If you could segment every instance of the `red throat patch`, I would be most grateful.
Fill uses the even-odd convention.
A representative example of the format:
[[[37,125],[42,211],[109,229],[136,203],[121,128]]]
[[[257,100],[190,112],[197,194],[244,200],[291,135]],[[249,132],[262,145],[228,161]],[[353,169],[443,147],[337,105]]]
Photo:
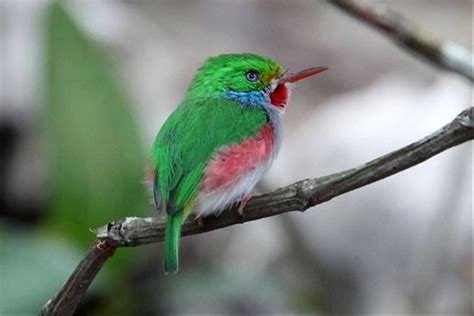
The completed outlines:
[[[287,104],[289,95],[289,91],[287,86],[283,83],[284,84],[279,84],[275,89],[270,95],[271,102],[274,106],[284,108]]]

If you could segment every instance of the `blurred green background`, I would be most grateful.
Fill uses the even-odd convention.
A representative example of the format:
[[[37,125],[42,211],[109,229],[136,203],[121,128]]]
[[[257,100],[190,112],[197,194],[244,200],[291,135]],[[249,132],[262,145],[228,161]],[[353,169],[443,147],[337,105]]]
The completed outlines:
[[[56,2],[49,5],[44,12],[44,53],[43,76],[39,94],[43,97],[39,113],[38,140],[45,148],[48,174],[47,187],[44,191],[47,211],[38,221],[34,230],[17,230],[4,223],[2,233],[2,272],[6,277],[1,283],[0,313],[36,313],[45,302],[65,281],[94,239],[92,230],[114,219],[127,216],[143,216],[150,209],[142,182],[146,163],[146,157],[135,118],[131,111],[129,98],[105,53],[83,33],[60,4]],[[133,255],[120,251],[100,276],[91,292],[110,291],[117,295],[116,308],[128,313],[126,301],[131,294],[124,290],[122,274],[133,260]]]
[[[0,315],[34,314],[63,284],[95,238],[90,230],[124,216],[154,216],[144,181],[152,139],[165,119],[178,104],[197,67],[206,57],[220,53],[248,51],[271,56],[291,68],[326,65],[331,71],[300,86],[285,117],[286,130],[282,153],[257,190],[263,193],[301,179],[324,175],[360,164],[418,139],[440,127],[472,103],[472,87],[464,79],[428,66],[399,50],[380,35],[336,10],[324,1],[145,1],[0,1],[0,77]],[[161,265],[161,244],[133,248],[120,248],[104,267],[79,308],[76,315],[285,314],[369,313],[374,314],[472,314],[472,151],[467,143],[404,173],[339,198],[303,214],[289,214],[182,240],[182,270],[176,277],[163,276]],[[472,48],[472,0],[401,0],[384,2],[443,39],[455,41],[466,47]]]

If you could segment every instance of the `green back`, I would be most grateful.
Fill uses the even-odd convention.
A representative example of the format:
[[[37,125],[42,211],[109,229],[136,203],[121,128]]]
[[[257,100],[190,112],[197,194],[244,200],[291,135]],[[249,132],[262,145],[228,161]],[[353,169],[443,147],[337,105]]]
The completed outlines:
[[[186,204],[195,198],[204,174],[205,169],[213,154],[220,148],[227,145],[240,143],[246,138],[258,133],[267,121],[265,110],[258,108],[244,108],[237,105],[233,102],[224,98],[185,100],[167,120],[161,129],[155,141],[152,152],[152,159],[156,167],[155,200],[160,201],[161,207],[165,206],[168,214],[183,209]]]

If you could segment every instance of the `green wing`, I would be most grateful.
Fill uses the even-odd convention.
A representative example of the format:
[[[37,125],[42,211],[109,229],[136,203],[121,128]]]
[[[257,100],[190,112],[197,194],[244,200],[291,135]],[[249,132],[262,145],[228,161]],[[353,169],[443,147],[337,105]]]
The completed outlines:
[[[259,108],[244,108],[229,100],[216,98],[203,100],[185,100],[167,120],[161,129],[155,141],[152,152],[152,158],[156,171],[154,187],[155,202],[159,210],[165,206],[167,214],[171,214],[182,209],[195,198],[204,174],[205,169],[213,154],[222,146],[241,143],[245,139],[258,133],[268,120],[265,111]]]

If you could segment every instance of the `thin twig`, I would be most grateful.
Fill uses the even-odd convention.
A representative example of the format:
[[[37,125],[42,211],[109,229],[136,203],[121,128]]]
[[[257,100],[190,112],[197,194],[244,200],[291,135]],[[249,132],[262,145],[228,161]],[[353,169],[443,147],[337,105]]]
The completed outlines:
[[[40,312],[40,316],[47,315],[72,315],[90,285],[108,258],[113,255],[117,247],[117,243],[108,238],[98,238],[82,260],[56,296],[45,304]]]
[[[452,147],[470,140],[474,139],[474,108],[471,107],[461,113],[451,122],[432,134],[414,143],[355,168],[324,177],[300,181],[272,192],[255,197],[248,202],[243,217],[238,216],[236,212],[225,212],[221,216],[205,218],[202,227],[190,219],[183,226],[182,235],[193,235],[237,224],[294,211],[302,211],[350,191],[382,179],[418,164]],[[42,308],[41,315],[71,315],[90,284],[104,263],[113,253],[117,247],[128,246],[137,246],[162,241],[164,237],[164,224],[159,218],[145,218],[129,217],[111,223],[98,229],[96,243],[75,270],[59,293]]]
[[[429,34],[408,21],[400,15],[390,10],[379,2],[375,3],[346,0],[329,0],[330,3],[355,17],[379,30],[392,40],[409,51],[421,57],[437,66],[457,73],[474,82],[474,55],[467,49],[455,43],[447,41],[442,41],[433,37]]]

